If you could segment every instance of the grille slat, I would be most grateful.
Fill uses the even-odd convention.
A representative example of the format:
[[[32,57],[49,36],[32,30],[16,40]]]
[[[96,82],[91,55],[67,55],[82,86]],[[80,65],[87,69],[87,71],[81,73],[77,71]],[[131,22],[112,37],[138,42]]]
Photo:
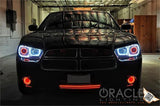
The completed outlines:
[[[45,55],[45,58],[59,58],[57,57],[62,58],[69,57],[67,58],[72,57],[76,57],[77,55],[77,49],[51,49],[53,50],[48,50]]]
[[[81,63],[81,70],[106,70],[108,68],[112,68],[113,67],[114,68],[116,64],[115,65],[115,61],[112,60],[114,59],[93,59],[89,60],[82,60]]]
[[[83,57],[100,57],[111,56],[112,55],[112,51],[111,50],[99,48],[100,49],[90,48],[82,48],[80,52],[82,58]]]
[[[58,70],[62,70],[60,71],[67,70],[77,70],[77,61],[75,60],[67,60],[69,59],[66,60],[62,59],[64,60],[59,59],[61,60],[58,59],[58,60],[53,59],[55,60],[51,59],[47,60],[48,59],[44,59],[42,63],[42,65],[43,69],[50,70],[56,70],[54,71]]]

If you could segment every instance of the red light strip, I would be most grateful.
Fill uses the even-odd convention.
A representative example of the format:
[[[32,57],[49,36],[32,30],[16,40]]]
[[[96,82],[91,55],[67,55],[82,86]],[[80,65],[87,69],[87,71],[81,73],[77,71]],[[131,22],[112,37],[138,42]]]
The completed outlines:
[[[59,85],[59,88],[62,89],[78,89],[76,90],[81,89],[98,89],[102,86],[99,84],[93,84],[89,85]]]

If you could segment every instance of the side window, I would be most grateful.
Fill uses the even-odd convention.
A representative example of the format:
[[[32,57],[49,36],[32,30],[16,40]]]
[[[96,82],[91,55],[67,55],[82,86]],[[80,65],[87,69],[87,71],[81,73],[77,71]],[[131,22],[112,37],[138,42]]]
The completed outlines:
[[[112,26],[111,17],[106,13],[105,17],[106,15],[106,23]]]
[[[115,23],[111,17],[111,23],[113,28],[117,29]]]
[[[112,27],[113,28],[118,29],[116,24],[110,15],[106,13],[106,18],[107,24],[111,25]]]

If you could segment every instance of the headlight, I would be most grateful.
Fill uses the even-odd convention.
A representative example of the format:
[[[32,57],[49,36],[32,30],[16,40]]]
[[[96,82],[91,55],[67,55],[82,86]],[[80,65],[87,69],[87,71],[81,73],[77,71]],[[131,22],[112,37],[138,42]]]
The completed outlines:
[[[120,61],[129,61],[136,60],[137,59],[137,55],[138,57],[140,53],[140,48],[138,44],[134,44],[127,46],[115,49],[115,53],[117,57]]]
[[[38,62],[40,60],[43,53],[44,52],[40,49],[27,46],[21,45],[20,45],[18,49],[18,53],[21,58],[22,61],[29,62]]]

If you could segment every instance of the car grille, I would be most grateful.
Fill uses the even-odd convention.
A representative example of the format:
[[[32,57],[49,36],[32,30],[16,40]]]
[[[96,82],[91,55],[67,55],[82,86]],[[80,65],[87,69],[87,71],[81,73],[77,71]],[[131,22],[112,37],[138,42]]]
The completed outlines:
[[[92,48],[94,49],[90,48],[81,48],[83,49],[79,49],[81,50],[80,53],[81,57],[97,57],[110,56],[112,55],[112,51],[107,49],[101,49],[103,48],[96,49]]]
[[[56,70],[57,71],[78,71],[101,70],[105,70],[115,68],[116,64],[114,56],[112,51],[108,49],[104,49],[100,48],[99,49],[91,48],[79,48],[81,49],[73,48],[68,48],[63,49],[55,49],[46,51],[46,52],[43,58],[42,59],[42,65],[41,65],[44,70],[48,70],[52,71]]]
[[[45,58],[61,58],[72,57],[76,57],[77,53],[77,49],[51,49],[53,50],[48,50],[45,55]]]
[[[48,70],[52,70],[55,71],[53,70],[57,71],[62,70],[67,70],[65,71],[70,70],[77,70],[77,66],[78,66],[77,62],[74,60],[66,60],[62,59],[64,60],[60,59],[56,60],[57,59],[44,59],[42,64],[44,69]]]

